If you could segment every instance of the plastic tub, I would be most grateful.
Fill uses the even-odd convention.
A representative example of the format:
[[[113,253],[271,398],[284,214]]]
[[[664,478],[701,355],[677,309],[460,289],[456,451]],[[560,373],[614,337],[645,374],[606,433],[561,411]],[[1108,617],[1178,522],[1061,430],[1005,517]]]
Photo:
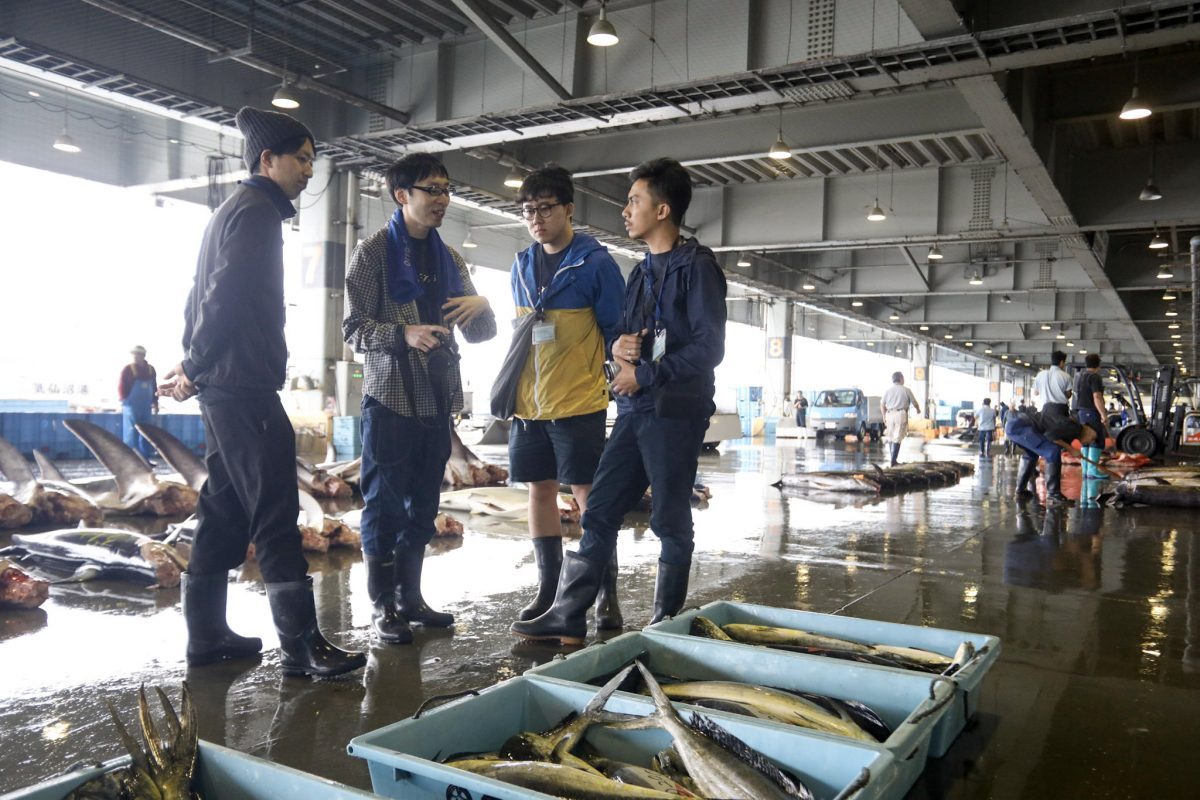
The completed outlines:
[[[593,687],[520,677],[482,691],[478,696],[452,702],[433,711],[355,738],[347,747],[350,754],[367,760],[375,793],[393,798],[440,800],[449,797],[490,797],[502,800],[552,797],[541,793],[449,767],[435,760],[456,754],[495,751],[515,732],[548,730],[572,711],[580,712],[597,690]],[[843,797],[864,800],[899,797],[891,757],[887,751],[829,737],[810,736],[741,718],[724,717],[719,724],[761,753],[802,778],[819,799],[828,800],[849,789]],[[647,763],[650,757],[670,744],[670,737],[664,730],[617,731],[595,725],[587,738],[611,757],[637,763]],[[654,709],[649,699],[618,693],[609,700],[606,710],[644,716]]]
[[[341,800],[347,798],[369,798],[375,795],[287,767],[279,765],[201,740],[197,765],[198,791],[201,797],[223,800],[277,800],[282,797],[309,800]],[[38,785],[3,795],[0,800],[60,800],[83,783],[113,768],[127,764],[130,758],[126,757],[107,762],[100,766],[77,770],[43,782]]]
[[[704,616],[719,625],[734,623],[756,624],[799,629],[860,642],[917,647],[953,657],[962,641],[972,642],[976,655],[950,678],[958,686],[956,699],[935,727],[931,737],[930,756],[942,757],[976,711],[980,684],[984,676],[999,657],[1001,646],[999,638],[989,635],[879,621],[758,605],[718,601],[646,628],[643,633],[650,636],[690,636],[691,621],[696,616]],[[868,669],[911,674],[925,674],[886,666],[858,665]],[[757,654],[770,649],[752,645],[729,643],[730,647],[749,648]],[[804,654],[792,654],[797,658],[854,663]]]
[[[549,662],[526,672],[528,678],[585,684],[610,675],[638,656],[650,670],[694,680],[725,680],[802,691],[862,702],[878,713],[894,732],[884,743],[854,743],[886,750],[893,758],[900,794],[908,791],[925,767],[932,731],[954,699],[955,687],[947,679],[864,668],[861,664],[823,659],[800,659],[780,651],[761,650],[750,655],[741,648],[731,648],[725,643],[694,637],[648,637],[636,631]],[[780,726],[783,730],[803,730],[812,736],[830,737],[838,741],[854,741],[843,737],[759,719],[759,724]],[[676,705],[721,718],[739,718],[681,703]]]

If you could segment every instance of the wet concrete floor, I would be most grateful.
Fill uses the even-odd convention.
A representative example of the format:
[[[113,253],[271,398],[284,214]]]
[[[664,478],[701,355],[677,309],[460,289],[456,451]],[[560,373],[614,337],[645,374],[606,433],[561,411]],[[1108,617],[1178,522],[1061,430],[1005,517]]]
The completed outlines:
[[[700,479],[712,488],[713,499],[695,514],[697,547],[688,604],[727,599],[998,635],[1003,653],[982,687],[979,715],[944,758],[932,761],[909,798],[1194,798],[1198,772],[1193,754],[1200,735],[1200,555],[1195,514],[1187,510],[1019,507],[1011,498],[1016,459],[998,455],[956,486],[878,500],[846,497],[830,503],[768,487],[780,472],[842,467],[884,458],[879,445],[740,442],[702,458]],[[345,755],[349,739],[408,716],[428,697],[492,685],[552,656],[553,650],[515,647],[507,627],[530,593],[536,571],[523,524],[467,517],[464,538],[434,543],[425,568],[425,598],[458,616],[453,632],[419,632],[412,647],[376,647],[367,634],[370,610],[360,556],[348,551],[309,556],[323,629],[342,645],[371,651],[368,669],[346,680],[322,682],[279,677],[277,652],[268,648],[260,663],[186,669],[178,590],[143,590],[108,582],[56,587],[42,611],[0,614],[0,792],[35,782],[76,763],[122,754],[103,703],[112,702],[131,723],[139,684],[175,687],[186,677],[197,702],[201,738],[359,787],[370,788],[365,763]],[[649,620],[658,545],[643,516],[631,516],[620,540],[622,603],[628,629]],[[276,642],[260,577],[251,563],[230,588],[230,619],[240,632]],[[493,461],[503,452],[476,448]],[[1079,489],[1068,468],[1067,491]]]

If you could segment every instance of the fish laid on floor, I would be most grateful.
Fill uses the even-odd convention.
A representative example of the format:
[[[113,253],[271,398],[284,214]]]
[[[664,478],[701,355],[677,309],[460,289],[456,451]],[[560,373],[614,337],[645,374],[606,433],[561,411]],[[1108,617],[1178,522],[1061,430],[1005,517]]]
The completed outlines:
[[[161,727],[155,723],[144,687],[139,690],[139,715],[141,744],[131,735],[110,703],[108,709],[121,741],[132,759],[130,765],[107,773],[89,781],[68,794],[64,800],[191,800],[198,797],[192,787],[196,772],[199,750],[197,718],[188,687],[184,681],[181,691],[180,709],[178,715],[164,692],[156,686],[155,691],[163,712]]]
[[[139,455],[111,433],[85,420],[67,419],[62,424],[80,439],[99,461],[112,472],[116,485],[116,491],[102,493],[92,498],[104,509],[123,513],[171,516],[190,513],[195,510],[198,494],[192,487],[179,483],[157,480],[152,470]]]
[[[655,711],[648,716],[630,721],[604,724],[615,729],[634,730],[655,727],[664,729],[669,733],[682,765],[702,796],[735,800],[768,800],[790,798],[813,800],[813,794],[804,784],[787,776],[769,760],[715,723],[702,716],[693,714],[690,723],[684,721],[648,670],[639,661],[634,663],[641,673],[655,705]]]
[[[817,655],[939,674],[954,670],[974,654],[972,643],[964,641],[953,657],[918,648],[866,643],[795,629],[753,624],[732,623],[719,627],[723,632],[737,642]],[[708,637],[714,623],[698,616],[691,626],[691,635]]]
[[[442,487],[448,487],[452,489],[465,487],[498,485],[503,484],[508,480],[508,471],[500,466],[486,463],[476,455],[463,443],[456,430],[451,428],[451,454],[445,468]]]
[[[0,558],[0,609],[34,609],[42,605],[49,597],[49,583],[30,575],[7,558]]]
[[[1200,489],[1186,485],[1154,485],[1146,483],[1129,484],[1123,481],[1113,485],[1110,491],[1105,492],[1096,499],[1101,503],[1113,505],[1125,505],[1140,504],[1150,506],[1157,506],[1181,508],[1200,508]]]
[[[29,513],[25,514],[0,498],[0,528],[19,528],[29,524],[46,525],[71,525],[82,522],[89,525],[99,525],[104,515],[99,506],[77,489],[64,481],[36,480],[28,462],[8,441],[0,437],[0,471],[14,486],[12,495],[0,495],[27,508]]]
[[[951,461],[919,462],[886,468],[874,464],[854,470],[833,470],[781,475],[779,480],[771,485],[777,488],[802,489],[825,492],[838,492],[876,494],[946,486],[957,482],[959,478],[974,471],[970,465]]]
[[[186,561],[171,546],[144,535],[123,530],[77,528],[42,533],[12,536],[12,545],[0,553],[22,564],[30,564],[51,574],[63,576],[68,580],[108,579],[129,581],[159,588],[170,588],[179,585],[181,572],[186,568]]]

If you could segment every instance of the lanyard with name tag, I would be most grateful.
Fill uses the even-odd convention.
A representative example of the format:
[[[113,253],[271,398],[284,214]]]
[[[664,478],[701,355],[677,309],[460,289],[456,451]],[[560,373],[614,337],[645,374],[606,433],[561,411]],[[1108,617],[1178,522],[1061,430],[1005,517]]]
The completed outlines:
[[[660,361],[667,351],[667,332],[665,326],[660,324],[655,326],[652,350],[652,360],[656,362]]]
[[[543,320],[534,324],[532,328],[531,337],[532,344],[537,345],[553,342],[555,339],[555,322]]]

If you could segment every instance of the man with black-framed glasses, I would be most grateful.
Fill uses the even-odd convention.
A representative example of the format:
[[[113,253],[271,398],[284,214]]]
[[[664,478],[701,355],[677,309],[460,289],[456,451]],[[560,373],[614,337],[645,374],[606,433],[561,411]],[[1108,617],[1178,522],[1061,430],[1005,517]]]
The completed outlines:
[[[562,531],[557,499],[560,484],[569,485],[582,513],[586,509],[592,481],[605,444],[606,412],[610,397],[603,371],[607,340],[616,337],[624,286],[618,266],[599,240],[573,230],[573,181],[567,169],[551,165],[527,175],[517,195],[533,244],[516,256],[511,272],[511,288],[518,317],[538,314],[532,329],[532,342],[517,387],[514,418],[509,437],[510,478],[529,487],[529,525],[538,573],[536,597],[518,613],[519,620],[531,620],[548,610],[554,598],[563,558]],[[596,629],[616,629],[624,626],[616,593],[617,565],[615,548],[595,603]]]
[[[463,399],[456,341],[452,330],[457,325],[468,342],[486,341],[496,334],[495,317],[486,298],[477,295],[464,259],[437,235],[453,193],[445,166],[431,154],[410,154],[389,167],[384,176],[397,207],[388,225],[362,242],[353,253],[346,277],[346,313],[343,325],[344,340],[365,358],[362,412],[363,451],[360,481],[365,503],[361,529],[369,595],[373,605],[372,628],[382,642],[401,644],[412,642],[410,623],[442,628],[453,625],[453,615],[431,609],[422,598],[421,578],[425,548],[434,534],[442,480],[451,449],[451,416],[462,409]]]

